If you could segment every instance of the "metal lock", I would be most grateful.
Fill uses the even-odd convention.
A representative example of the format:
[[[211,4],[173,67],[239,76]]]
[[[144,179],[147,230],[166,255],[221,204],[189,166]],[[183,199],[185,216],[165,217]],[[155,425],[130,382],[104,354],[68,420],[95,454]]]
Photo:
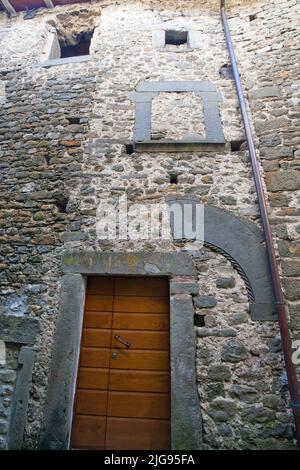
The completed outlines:
[[[116,353],[118,352],[112,352],[112,359],[117,359],[118,354]]]

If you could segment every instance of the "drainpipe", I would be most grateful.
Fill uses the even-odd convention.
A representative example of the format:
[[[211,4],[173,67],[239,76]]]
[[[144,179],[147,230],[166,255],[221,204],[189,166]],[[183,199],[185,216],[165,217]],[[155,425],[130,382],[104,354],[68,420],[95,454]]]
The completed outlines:
[[[226,14],[225,9],[225,0],[221,0],[221,15],[223,24],[235,82],[243,121],[256,188],[266,247],[277,309],[283,352],[287,374],[288,385],[295,422],[296,428],[296,438],[300,449],[300,396],[295,366],[292,361],[292,353],[293,353],[288,325],[283,292],[278,268],[276,258],[266,201],[263,188],[262,177],[259,166],[248,114],[244,97],[244,93],[239,73],[233,44]]]

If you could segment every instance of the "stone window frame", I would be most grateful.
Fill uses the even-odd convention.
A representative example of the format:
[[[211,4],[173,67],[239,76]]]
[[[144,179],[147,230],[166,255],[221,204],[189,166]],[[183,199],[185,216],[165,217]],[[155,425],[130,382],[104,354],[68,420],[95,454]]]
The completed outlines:
[[[135,120],[133,138],[135,150],[140,152],[149,151],[159,152],[164,151],[170,152],[183,151],[195,151],[199,150],[208,151],[223,151],[225,148],[225,140],[223,132],[219,108],[219,103],[221,99],[220,95],[215,86],[210,81],[161,81],[153,82],[143,81],[137,86],[136,91],[130,94],[130,98],[135,104]],[[152,100],[162,92],[175,93],[192,92],[201,97],[203,101],[203,109],[205,129],[205,136],[204,140],[200,135],[196,140],[194,135],[183,140],[171,140],[167,139],[155,140],[151,140],[152,108]]]
[[[57,58],[57,56],[60,51],[60,46],[58,38],[57,33],[53,35],[53,39],[49,48],[48,53],[48,59],[39,63],[40,67],[48,68],[54,66],[77,63],[85,62],[95,60],[93,54],[63,58]]]
[[[40,443],[40,449],[69,449],[79,355],[87,279],[87,275],[112,276],[143,276],[170,277],[170,346],[171,396],[171,450],[194,450],[201,449],[202,435],[201,417],[196,378],[196,337],[194,329],[194,311],[192,295],[198,294],[197,271],[190,257],[183,253],[113,253],[89,251],[65,253],[62,259],[62,268],[64,275],[61,282],[60,305],[54,343],[47,401],[45,411],[44,427]]]

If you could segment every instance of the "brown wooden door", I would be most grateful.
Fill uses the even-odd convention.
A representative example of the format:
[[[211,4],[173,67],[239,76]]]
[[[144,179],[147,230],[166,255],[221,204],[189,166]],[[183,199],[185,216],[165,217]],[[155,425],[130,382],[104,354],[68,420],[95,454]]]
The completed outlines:
[[[169,295],[168,278],[99,277],[89,277],[87,291],[74,412],[71,447],[75,449],[99,449],[122,450],[131,449],[154,450],[169,449],[170,443],[169,344]],[[123,343],[123,339],[131,344],[129,348]]]

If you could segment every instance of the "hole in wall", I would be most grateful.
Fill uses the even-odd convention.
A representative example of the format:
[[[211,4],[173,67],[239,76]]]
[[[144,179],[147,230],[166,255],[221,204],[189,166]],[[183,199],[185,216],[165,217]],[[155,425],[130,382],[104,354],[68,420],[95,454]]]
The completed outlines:
[[[67,208],[67,203],[63,203],[59,202],[60,203],[56,203],[57,211],[60,213],[67,213],[66,206]]]
[[[134,153],[134,145],[132,144],[125,144],[125,146],[126,154],[131,155]]]
[[[61,54],[61,58],[66,58],[86,55],[90,55],[90,49],[92,34],[93,36],[93,31],[89,31],[87,32],[83,32],[79,33],[76,39],[76,44],[70,44],[60,41]]]
[[[180,45],[187,44],[188,38],[188,32],[186,31],[182,31],[169,30],[165,31],[165,44],[168,45],[174,45],[178,46]]]
[[[235,140],[230,142],[231,152],[236,152],[240,151],[242,146],[245,142],[245,140]]]
[[[257,15],[255,14],[251,14],[253,15],[249,15],[249,18],[250,22],[256,20],[257,19]]]
[[[64,214],[67,213],[67,205],[69,201],[69,198],[65,195],[61,194],[57,197],[56,198],[55,205],[57,209],[57,212],[60,213]]]
[[[173,173],[171,174],[170,175],[170,184],[178,184],[178,175]]]
[[[71,124],[80,124],[80,117],[67,117],[67,119],[70,125]]]
[[[205,327],[205,317],[204,315],[196,314],[194,316],[194,325],[198,327]]]
[[[229,79],[233,79],[233,75],[232,68],[231,64],[225,64],[220,68],[219,73],[220,77],[222,78]]]
[[[45,163],[48,167],[50,164],[51,157],[48,155],[46,155],[45,158]]]

